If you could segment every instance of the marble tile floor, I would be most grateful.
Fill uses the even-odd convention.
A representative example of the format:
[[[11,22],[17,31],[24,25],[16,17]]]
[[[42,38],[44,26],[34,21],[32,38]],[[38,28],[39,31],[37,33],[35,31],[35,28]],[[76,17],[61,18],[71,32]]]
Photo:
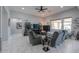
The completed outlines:
[[[40,43],[40,45],[33,46],[29,43],[29,39],[28,36],[24,36],[21,34],[15,34],[17,35],[13,35],[10,37],[9,38],[7,41],[3,41],[2,44],[2,51],[0,52],[5,53],[74,53],[74,52],[78,53],[79,51],[79,42],[72,39],[68,39],[64,41],[64,43],[59,46],[58,46],[55,48],[50,47],[50,50],[48,52],[44,52],[42,49],[43,47]]]

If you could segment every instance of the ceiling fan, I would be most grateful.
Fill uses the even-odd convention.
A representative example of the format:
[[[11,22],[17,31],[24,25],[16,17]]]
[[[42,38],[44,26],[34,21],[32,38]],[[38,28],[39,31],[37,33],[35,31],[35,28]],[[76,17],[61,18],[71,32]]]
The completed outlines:
[[[34,8],[39,11],[37,12],[45,12],[46,9],[47,11],[47,8],[45,8],[42,6],[39,7],[41,8]]]

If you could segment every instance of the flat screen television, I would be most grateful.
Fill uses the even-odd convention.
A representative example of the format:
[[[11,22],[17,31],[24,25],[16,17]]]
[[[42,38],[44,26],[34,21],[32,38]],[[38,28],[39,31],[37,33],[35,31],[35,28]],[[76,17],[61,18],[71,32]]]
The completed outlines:
[[[38,24],[33,24],[33,30],[39,30],[40,29],[40,25]]]
[[[44,25],[43,28],[43,30],[47,32],[48,31],[50,31],[50,26],[48,25]]]

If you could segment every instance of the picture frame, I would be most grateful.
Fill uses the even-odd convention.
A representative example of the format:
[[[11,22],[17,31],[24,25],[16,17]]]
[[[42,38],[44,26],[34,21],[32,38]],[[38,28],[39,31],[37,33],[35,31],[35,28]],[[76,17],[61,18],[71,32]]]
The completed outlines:
[[[18,29],[22,29],[22,23],[21,22],[17,22],[16,25],[17,30]]]

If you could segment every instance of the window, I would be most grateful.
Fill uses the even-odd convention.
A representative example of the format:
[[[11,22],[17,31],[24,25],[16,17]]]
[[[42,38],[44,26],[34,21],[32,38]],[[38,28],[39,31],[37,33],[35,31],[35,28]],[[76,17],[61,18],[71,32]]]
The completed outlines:
[[[64,18],[60,20],[57,20],[51,21],[51,28],[54,29],[64,29],[68,31],[69,32],[71,32],[72,18]],[[63,26],[63,27],[62,28],[62,26]]]
[[[51,21],[51,28],[54,29],[61,29],[61,24],[62,26],[61,20],[54,20],[56,21]]]
[[[71,32],[71,30],[72,18],[67,18],[63,20],[63,25],[65,26],[63,26],[65,30],[68,30],[66,31]]]

